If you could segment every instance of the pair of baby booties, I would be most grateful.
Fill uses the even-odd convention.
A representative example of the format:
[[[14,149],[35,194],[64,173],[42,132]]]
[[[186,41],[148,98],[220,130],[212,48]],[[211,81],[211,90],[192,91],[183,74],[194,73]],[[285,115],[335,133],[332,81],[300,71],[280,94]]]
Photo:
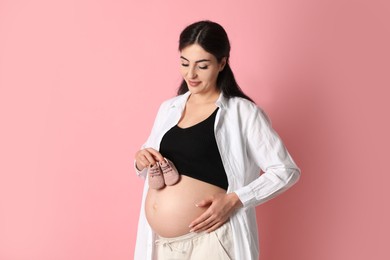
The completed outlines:
[[[180,176],[176,168],[173,163],[169,160],[165,158],[162,162],[157,162],[153,165],[150,165],[148,169],[149,187],[153,189],[160,189],[164,187],[166,186],[164,185],[170,186],[176,184],[179,180]]]

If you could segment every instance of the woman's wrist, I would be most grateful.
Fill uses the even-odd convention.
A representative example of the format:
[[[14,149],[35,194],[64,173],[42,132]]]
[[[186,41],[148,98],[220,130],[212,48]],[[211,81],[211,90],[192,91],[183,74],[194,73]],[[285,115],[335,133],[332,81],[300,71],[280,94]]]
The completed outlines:
[[[243,207],[243,204],[236,193],[234,192],[233,192],[229,194],[231,196],[232,204],[233,202],[233,207],[236,209]]]

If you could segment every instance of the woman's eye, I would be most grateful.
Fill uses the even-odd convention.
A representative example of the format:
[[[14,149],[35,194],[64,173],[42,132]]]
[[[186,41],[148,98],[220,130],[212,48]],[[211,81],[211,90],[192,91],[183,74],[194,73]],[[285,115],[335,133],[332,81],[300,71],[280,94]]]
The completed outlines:
[[[188,67],[190,65],[188,64],[182,64],[184,63],[180,64],[184,67]]]
[[[208,68],[207,64],[206,66],[199,66],[199,69],[207,69]]]

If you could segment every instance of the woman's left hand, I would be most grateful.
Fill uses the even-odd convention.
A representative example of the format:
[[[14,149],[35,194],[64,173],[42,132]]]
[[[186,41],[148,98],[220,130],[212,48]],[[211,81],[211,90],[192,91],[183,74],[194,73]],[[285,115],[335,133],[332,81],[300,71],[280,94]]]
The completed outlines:
[[[242,204],[235,192],[227,194],[223,193],[219,193],[205,199],[196,204],[197,207],[208,207],[208,209],[201,215],[190,224],[191,232],[200,232],[206,230],[207,232],[211,232],[215,230],[224,224],[229,218],[234,211],[238,208],[242,206]]]

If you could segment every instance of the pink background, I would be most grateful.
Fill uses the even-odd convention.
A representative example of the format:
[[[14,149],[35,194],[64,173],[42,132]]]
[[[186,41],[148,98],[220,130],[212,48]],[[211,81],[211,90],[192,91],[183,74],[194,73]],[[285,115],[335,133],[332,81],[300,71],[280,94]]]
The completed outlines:
[[[221,23],[227,30],[232,42],[231,64],[241,87],[269,114],[275,128],[282,137],[294,159],[302,170],[302,177],[299,183],[286,193],[258,208],[262,260],[301,260],[390,259],[388,236],[390,230],[388,150],[389,144],[389,113],[390,21],[388,1],[368,0],[338,0],[208,1],[171,1],[45,0],[0,0],[0,259],[5,260],[112,260],[133,259],[133,254],[143,181],[136,177],[132,167],[133,156],[148,135],[160,102],[174,95],[180,81],[177,42],[180,31],[191,22],[202,19],[210,19]]]

